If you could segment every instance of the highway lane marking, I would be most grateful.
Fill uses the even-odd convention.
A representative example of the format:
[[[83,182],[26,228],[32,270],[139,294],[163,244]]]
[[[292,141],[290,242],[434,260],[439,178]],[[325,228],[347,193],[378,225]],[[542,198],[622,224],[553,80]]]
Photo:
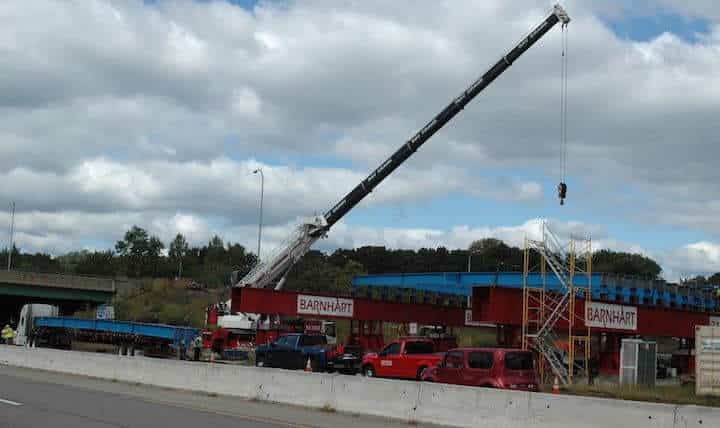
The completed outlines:
[[[161,400],[131,395],[129,396],[151,404],[163,405],[215,415],[268,424],[290,428],[318,428],[314,426],[290,422],[269,417],[258,416],[254,416],[246,414],[223,411],[195,405],[177,402]]]
[[[0,403],[1,403],[13,406],[20,406],[23,404],[21,403],[20,403],[8,400],[2,399],[0,399]]]

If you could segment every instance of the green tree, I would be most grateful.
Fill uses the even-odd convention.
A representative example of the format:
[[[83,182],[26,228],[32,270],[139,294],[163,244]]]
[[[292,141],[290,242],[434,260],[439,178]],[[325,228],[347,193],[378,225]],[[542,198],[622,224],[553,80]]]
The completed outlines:
[[[662,271],[662,269],[659,264],[655,261],[645,256],[638,254],[623,252],[617,252],[605,249],[593,253],[593,270],[597,272],[613,273],[624,275],[631,275],[651,279],[657,279]]]
[[[485,252],[508,246],[504,242],[498,239],[492,238],[484,238],[480,240],[473,241],[468,248],[470,252],[477,253]]]
[[[183,261],[189,251],[189,247],[187,242],[184,236],[179,232],[169,246],[169,257],[177,264],[178,268],[178,277],[182,277]]]
[[[256,255],[247,251],[241,244],[232,244],[228,243],[228,253],[230,265],[232,271],[238,271],[239,275],[242,276],[246,275],[257,263],[258,259]]]
[[[522,250],[516,247],[510,247],[501,240],[493,238],[486,238],[474,241],[469,247],[468,251],[471,253],[471,268],[475,271],[518,271],[522,270],[522,266],[523,254]]]
[[[353,277],[367,273],[361,264],[349,259],[341,269],[336,270],[334,277],[333,286],[331,292],[339,294],[350,294],[352,282]]]
[[[219,236],[215,235],[211,239],[208,244],[205,262],[207,270],[216,273],[222,271],[224,267],[228,265],[227,254],[225,249],[223,240]]]
[[[116,242],[115,249],[125,263],[127,275],[138,277],[145,275],[154,275],[158,269],[161,256],[161,252],[165,247],[158,237],[154,236],[150,236],[146,230],[135,225],[130,230],[125,233],[123,240]]]
[[[108,250],[106,251],[97,251],[91,252],[87,251],[83,252],[75,267],[75,273],[86,275],[107,276],[115,276],[117,269],[115,257],[113,251]]]

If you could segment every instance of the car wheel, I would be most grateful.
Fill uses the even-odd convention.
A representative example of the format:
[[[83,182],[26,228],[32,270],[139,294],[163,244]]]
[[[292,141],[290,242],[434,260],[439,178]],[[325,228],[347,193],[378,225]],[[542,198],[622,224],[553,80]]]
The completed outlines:
[[[372,365],[366,365],[363,369],[363,373],[365,376],[371,378],[376,376],[374,368]]]
[[[422,378],[423,372],[428,368],[423,366],[419,368],[416,374],[416,380],[422,380]]]

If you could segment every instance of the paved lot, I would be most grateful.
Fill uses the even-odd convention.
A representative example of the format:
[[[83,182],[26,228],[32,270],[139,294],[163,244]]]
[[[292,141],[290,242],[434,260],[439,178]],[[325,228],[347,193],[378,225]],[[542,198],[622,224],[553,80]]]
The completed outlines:
[[[407,428],[409,424],[397,423],[382,419],[318,411],[288,406],[254,402],[223,396],[215,396],[100,380],[54,373],[0,366],[0,428],[36,427],[71,428],[113,427],[182,428],[186,427],[215,428],[233,427],[238,428],[301,428],[306,427],[331,428],[366,428],[374,427]]]

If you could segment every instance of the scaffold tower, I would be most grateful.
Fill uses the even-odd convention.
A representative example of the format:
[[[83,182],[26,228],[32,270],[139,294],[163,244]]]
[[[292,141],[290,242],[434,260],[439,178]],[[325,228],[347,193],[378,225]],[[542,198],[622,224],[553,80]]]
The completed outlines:
[[[568,242],[563,245],[543,221],[542,228],[542,240],[525,239],[524,251],[523,286],[522,348],[536,351],[539,356],[539,372],[543,382],[549,381],[551,376],[556,376],[563,385],[571,384],[577,375],[589,377],[590,339],[590,327],[586,325],[584,305],[578,305],[578,299],[583,299],[586,306],[591,301],[592,277],[592,243],[589,237],[580,237],[571,236]],[[531,273],[540,275],[533,275],[534,280],[530,280]]]

